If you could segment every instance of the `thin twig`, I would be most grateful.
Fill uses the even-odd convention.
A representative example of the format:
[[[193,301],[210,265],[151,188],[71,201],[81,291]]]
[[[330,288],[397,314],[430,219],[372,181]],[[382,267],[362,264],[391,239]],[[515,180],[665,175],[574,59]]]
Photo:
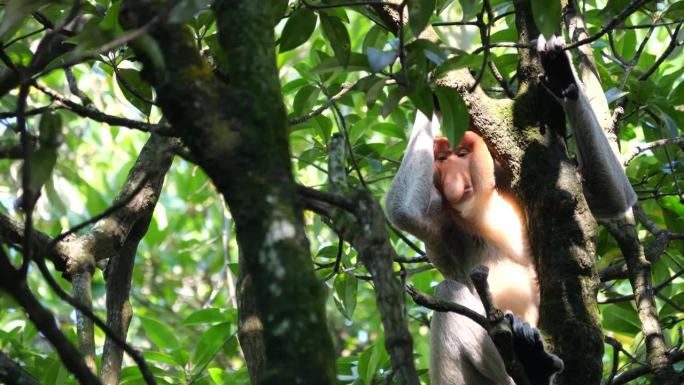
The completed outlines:
[[[176,136],[175,132],[170,125],[164,121],[159,124],[153,124],[116,116],[106,114],[100,111],[83,106],[54,91],[35,82],[34,81],[33,85],[48,96],[54,101],[58,102],[71,111],[80,116],[104,123],[114,126],[121,126],[139,130],[144,132],[157,133],[163,136]]]
[[[144,177],[140,182],[131,192],[130,194],[101,213],[79,224],[74,226],[52,239],[48,245],[48,249],[53,248],[58,242],[88,226],[97,222],[120,210],[133,200],[137,195],[146,185],[148,178]]]
[[[411,285],[406,285],[405,287],[406,291],[412,298],[416,304],[438,312],[451,312],[459,314],[469,318],[488,331],[490,330],[491,326],[486,317],[467,307],[453,302],[441,300],[436,298],[419,292]]]
[[[682,26],[682,24],[678,24],[675,29],[671,35],[671,39],[668,46],[660,57],[654,62],[652,66],[643,73],[638,79],[640,81],[646,80],[664,61],[674,50],[678,46],[679,42],[677,38],[678,33]]]
[[[486,48],[507,48],[528,49],[534,49],[533,45],[527,44],[518,43],[510,42],[501,42],[499,43],[492,43],[488,44]],[[485,50],[485,46],[481,46],[472,51],[470,55],[475,55]]]
[[[591,43],[597,40],[609,31],[613,30],[615,26],[622,22],[630,15],[642,6],[653,0],[634,0],[621,12],[610,20],[599,32],[591,36],[568,45],[563,50],[568,50],[576,48],[582,45]]]
[[[658,147],[676,144],[684,144],[684,137],[678,137],[674,138],[670,138],[662,139],[643,144],[636,145],[629,153],[624,156],[623,165],[627,166],[635,157],[644,152],[652,149]]]
[[[344,96],[350,91],[354,88],[355,84],[343,83],[341,86],[341,90],[336,94],[330,97],[327,102],[316,109],[302,116],[289,119],[288,124],[293,125],[298,124],[306,121],[320,114],[330,107],[332,104]]]

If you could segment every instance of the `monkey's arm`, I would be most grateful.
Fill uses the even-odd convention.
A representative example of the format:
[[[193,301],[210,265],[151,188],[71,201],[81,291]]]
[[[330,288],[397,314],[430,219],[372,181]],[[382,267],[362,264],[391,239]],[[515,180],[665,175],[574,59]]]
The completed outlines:
[[[540,35],[537,46],[545,73],[544,83],[563,107],[573,130],[577,147],[576,151],[580,169],[584,180],[584,192],[593,214],[599,219],[610,219],[622,216],[636,201],[637,197],[631,186],[617,157],[598,121],[574,69],[568,52],[562,50],[565,44],[561,37],[554,37],[547,41]]]
[[[422,112],[418,111],[406,152],[398,171],[392,182],[390,189],[386,197],[386,212],[390,221],[398,227],[411,233],[424,240],[437,232],[437,214],[441,207],[441,197],[433,183],[434,161],[433,145],[434,141],[434,134],[437,124],[432,122]]]

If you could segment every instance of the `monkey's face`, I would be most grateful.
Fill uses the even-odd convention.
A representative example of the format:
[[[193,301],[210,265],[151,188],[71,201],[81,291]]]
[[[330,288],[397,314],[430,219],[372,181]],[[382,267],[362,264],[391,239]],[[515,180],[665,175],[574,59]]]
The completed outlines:
[[[477,134],[468,130],[459,144],[452,149],[447,139],[443,137],[436,138],[433,147],[435,163],[434,183],[450,206],[464,219],[470,218],[486,201],[494,190],[494,162],[483,139]]]

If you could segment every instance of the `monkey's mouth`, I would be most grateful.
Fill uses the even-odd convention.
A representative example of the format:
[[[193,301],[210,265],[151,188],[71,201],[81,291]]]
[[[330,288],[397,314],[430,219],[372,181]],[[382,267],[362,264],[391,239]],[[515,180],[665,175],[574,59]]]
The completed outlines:
[[[460,199],[458,200],[461,202],[463,202],[469,199],[473,196],[474,192],[472,186],[466,186],[463,191],[463,193]]]

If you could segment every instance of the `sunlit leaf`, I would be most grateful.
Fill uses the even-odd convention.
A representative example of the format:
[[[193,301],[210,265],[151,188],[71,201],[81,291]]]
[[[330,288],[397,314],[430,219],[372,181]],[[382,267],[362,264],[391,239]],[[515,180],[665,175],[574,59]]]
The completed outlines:
[[[347,319],[351,319],[352,316],[356,307],[357,299],[356,301],[358,282],[357,278],[350,274],[336,274],[334,282],[334,295],[335,303],[340,311]]]
[[[132,69],[124,68],[117,71],[116,80],[125,98],[140,111],[145,115],[149,115],[151,110],[152,89],[150,85],[141,78],[139,71]]]
[[[192,361],[194,365],[192,376],[196,376],[204,370],[209,363],[229,340],[230,338],[235,338],[230,323],[220,323],[209,328],[199,339],[193,352]]]
[[[180,344],[176,337],[175,333],[170,329],[168,324],[160,322],[161,321],[152,318],[144,317],[140,317],[141,322],[146,334],[155,345],[162,349],[179,349]]]
[[[459,143],[465,131],[469,128],[470,122],[470,117],[465,103],[460,95],[455,89],[442,87],[438,87],[435,91],[439,104],[440,109],[442,113],[442,124],[441,126],[442,134],[447,137],[452,146]]]
[[[221,311],[221,309],[215,308],[207,308],[198,310],[189,315],[183,322],[184,325],[211,324],[213,323],[226,322],[230,320],[229,316]]]

